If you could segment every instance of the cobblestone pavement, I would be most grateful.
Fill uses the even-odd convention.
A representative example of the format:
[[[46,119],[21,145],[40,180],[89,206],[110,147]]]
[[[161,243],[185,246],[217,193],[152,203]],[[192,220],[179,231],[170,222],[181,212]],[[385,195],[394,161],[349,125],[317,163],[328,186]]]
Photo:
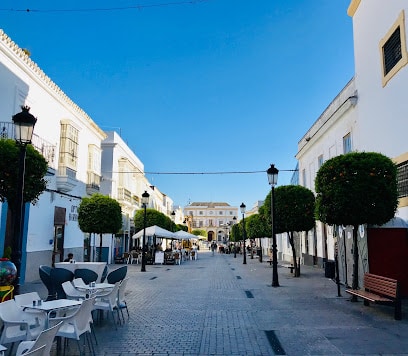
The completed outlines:
[[[139,355],[283,355],[408,355],[408,310],[404,302],[403,321],[394,321],[392,307],[384,306],[364,307],[362,302],[352,303],[348,295],[342,291],[342,297],[337,297],[337,287],[332,280],[324,278],[324,269],[302,266],[301,278],[293,278],[288,269],[283,267],[278,269],[280,287],[271,287],[272,267],[248,256],[246,266],[242,262],[242,255],[217,254],[213,256],[208,251],[199,251],[199,260],[186,262],[179,265],[147,265],[144,273],[140,272],[140,265],[128,265],[129,282],[126,297],[131,317],[116,330],[110,318],[106,318],[96,325],[96,333],[98,340],[97,355],[114,355],[118,356]],[[24,289],[37,289],[43,297],[46,293],[42,284],[25,284]],[[77,355],[78,351],[74,342],[70,342],[66,355]],[[58,354],[54,346],[52,355]]]

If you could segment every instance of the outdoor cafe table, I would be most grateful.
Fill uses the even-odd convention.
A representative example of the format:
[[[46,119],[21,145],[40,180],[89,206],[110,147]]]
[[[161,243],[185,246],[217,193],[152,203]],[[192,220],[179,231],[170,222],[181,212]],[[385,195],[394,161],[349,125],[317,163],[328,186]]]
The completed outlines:
[[[40,305],[38,305],[38,303],[35,305],[32,304],[22,305],[24,311],[25,310],[27,309],[43,311],[47,316],[45,323],[46,330],[49,326],[49,314],[53,311],[62,310],[60,309],[65,309],[77,306],[80,306],[82,302],[81,301],[66,299],[56,299],[58,300],[46,301],[42,301]]]
[[[75,288],[82,291],[85,291],[91,295],[97,294],[97,293],[105,290],[109,290],[113,289],[115,285],[114,284],[104,283],[95,283],[94,285],[90,284],[81,286],[76,286]]]
[[[88,269],[93,271],[97,273],[98,277],[97,282],[100,282],[103,272],[104,269],[107,264],[106,262],[56,262],[55,265],[56,268],[63,268],[69,270],[74,273],[76,269]]]

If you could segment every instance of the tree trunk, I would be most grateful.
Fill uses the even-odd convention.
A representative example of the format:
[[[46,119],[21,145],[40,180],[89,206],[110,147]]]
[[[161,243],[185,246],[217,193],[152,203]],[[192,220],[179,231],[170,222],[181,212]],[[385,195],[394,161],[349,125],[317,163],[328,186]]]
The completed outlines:
[[[300,270],[298,270],[298,267],[296,253],[295,244],[294,246],[293,232],[288,232],[288,236],[289,240],[292,250],[293,259],[294,273],[294,277],[299,277],[300,275]]]
[[[352,289],[358,289],[358,282],[359,278],[358,273],[358,256],[359,258],[358,249],[358,227],[356,224],[353,229],[353,274]],[[351,301],[356,302],[357,300],[357,296],[353,295]]]
[[[99,262],[102,262],[102,233],[100,233],[100,242],[99,257]]]

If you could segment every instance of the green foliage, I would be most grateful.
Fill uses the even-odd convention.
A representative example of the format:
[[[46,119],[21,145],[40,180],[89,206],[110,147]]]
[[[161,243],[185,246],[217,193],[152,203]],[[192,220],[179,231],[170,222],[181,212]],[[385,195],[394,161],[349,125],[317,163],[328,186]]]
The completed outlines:
[[[289,185],[285,186],[276,187],[274,194],[275,202],[275,233],[279,234],[280,233],[296,231],[308,231],[314,227],[315,221],[314,217],[315,203],[315,198],[313,192],[306,188],[298,185]],[[264,205],[260,209],[261,215],[268,220],[269,225],[271,225],[271,191],[265,199]]]
[[[15,200],[17,193],[17,186],[19,167],[20,146],[18,146],[14,140],[6,139],[0,139],[0,202],[7,201],[11,210],[15,212]],[[30,145],[27,145],[25,164],[25,176],[23,201],[35,204],[41,194],[46,188],[47,182],[44,178],[47,172],[48,166],[47,162],[41,154]]]
[[[241,222],[233,225],[231,229],[230,237],[230,241],[232,241],[236,242],[242,240],[243,240],[243,235],[242,220]]]
[[[188,232],[186,231],[188,231],[188,227],[186,225],[182,224],[176,224],[176,230],[174,231],[180,231],[180,230]]]
[[[263,216],[259,214],[255,214],[248,216],[245,220],[245,226],[248,239],[249,238],[253,239],[255,238],[270,237],[271,233],[271,228],[269,224],[267,219]]]
[[[155,225],[170,231],[177,231],[176,224],[166,215],[154,209],[146,208],[146,227],[149,227]],[[143,208],[135,212],[134,222],[135,228],[135,233],[136,233],[144,228],[144,210]]]
[[[99,194],[95,194],[90,197],[83,198],[78,209],[78,221],[80,228],[83,232],[103,234],[104,233],[111,233],[113,234],[118,233],[122,226],[122,217],[121,208],[118,202],[110,197]]]
[[[393,218],[398,205],[397,178],[397,169],[395,164],[387,157],[379,153],[369,152],[364,153],[354,152],[338,156],[326,161],[318,171],[315,182],[317,196],[316,201],[316,218],[327,224],[347,225],[374,224],[381,225]]]
[[[194,234],[192,235],[207,237],[207,234],[205,230],[197,229],[194,230],[193,229],[191,233]]]
[[[4,251],[3,258],[7,258],[7,259],[11,260],[12,248],[9,246],[7,246]]]

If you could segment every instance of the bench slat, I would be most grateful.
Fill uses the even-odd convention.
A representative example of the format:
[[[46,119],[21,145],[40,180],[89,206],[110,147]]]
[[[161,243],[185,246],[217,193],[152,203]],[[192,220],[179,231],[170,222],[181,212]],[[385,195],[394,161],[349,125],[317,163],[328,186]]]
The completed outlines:
[[[394,304],[394,318],[397,320],[401,320],[401,300],[399,294],[399,285],[397,280],[377,275],[366,273],[364,276],[364,290],[346,289],[346,292],[355,296],[363,298],[365,300],[364,304],[368,306],[368,302],[389,303]]]
[[[384,297],[380,296],[376,294],[371,293],[363,290],[352,290],[348,289],[350,290],[346,290],[347,293],[361,297],[368,300],[372,302],[388,302],[392,303],[393,301],[394,300]]]

